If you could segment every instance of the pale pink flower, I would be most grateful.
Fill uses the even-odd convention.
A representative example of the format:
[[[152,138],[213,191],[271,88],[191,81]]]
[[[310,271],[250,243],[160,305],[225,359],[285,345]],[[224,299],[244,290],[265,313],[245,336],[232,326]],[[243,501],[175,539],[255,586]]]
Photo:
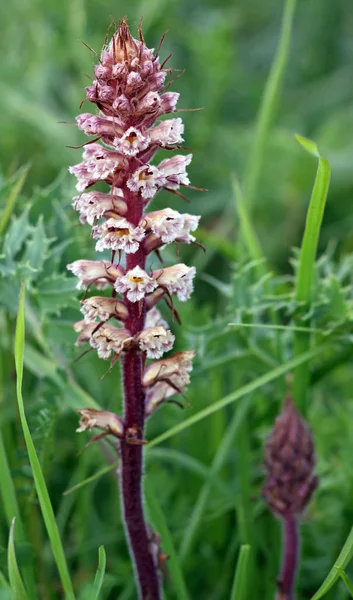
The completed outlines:
[[[99,289],[102,289],[109,284],[111,285],[115,282],[117,278],[121,276],[123,272],[122,268],[107,261],[77,260],[72,263],[67,265],[67,269],[79,278],[77,286],[78,290],[82,287],[87,287],[93,284]]]
[[[131,110],[131,106],[129,101],[127,97],[123,94],[121,94],[121,95],[115,98],[112,105],[112,108],[114,112],[119,114],[123,116],[127,115]]]
[[[165,288],[170,294],[175,293],[180,301],[184,301],[188,300],[193,290],[193,282],[196,272],[195,267],[188,267],[182,263],[153,272],[153,276],[156,280],[161,288]]]
[[[175,337],[170,331],[161,326],[154,326],[156,327],[145,328],[138,336],[139,347],[142,351],[146,351],[148,358],[159,358],[166,352],[172,349],[174,343]]]
[[[163,327],[166,329],[168,328],[168,324],[163,318],[161,313],[157,307],[152,308],[146,312],[145,324],[145,328],[149,328],[159,326]]]
[[[120,329],[108,324],[104,324],[103,326],[97,328],[89,340],[91,347],[97,350],[98,356],[103,359],[108,359],[112,352],[117,355],[120,355],[128,341],[132,340],[130,333],[124,329]]]
[[[85,148],[83,155],[83,162],[80,163],[69,168],[69,172],[75,175],[78,181],[76,188],[78,191],[82,192],[89,186],[98,181],[103,181],[112,176],[117,168],[122,168],[125,164],[122,156],[114,152],[108,150],[97,144],[91,144]]]
[[[137,115],[147,115],[152,113],[161,114],[167,112],[163,110],[160,112],[162,103],[161,96],[155,91],[149,91],[140,101],[137,105],[136,111]]]
[[[140,192],[142,197],[148,200],[154,197],[158,190],[163,187],[174,190],[178,189],[182,185],[189,185],[189,180],[186,171],[186,166],[191,163],[192,154],[185,156],[177,155],[169,159],[162,161],[158,167],[152,165],[148,165],[138,168],[127,181],[127,185],[129,189],[136,192]]]
[[[121,301],[111,297],[97,296],[93,296],[82,301],[81,310],[84,316],[85,323],[94,323],[98,319],[101,321],[107,321],[109,318],[114,317],[120,320],[125,320],[128,316],[128,312],[125,304]]]
[[[134,71],[132,71],[127,75],[126,82],[126,92],[130,94],[139,90],[144,84],[140,74]]]
[[[177,118],[164,121],[155,127],[150,129],[149,133],[151,141],[158,144],[163,147],[169,145],[182,143],[183,139],[182,135],[184,131],[184,126],[181,118]]]
[[[113,138],[123,134],[124,128],[123,122],[119,119],[107,116],[105,117],[101,117],[87,113],[76,116],[76,120],[80,129],[87,135],[99,136],[103,138],[107,137],[109,138]]]
[[[183,351],[175,354],[169,357],[150,363],[145,369],[143,377],[143,385],[146,387],[150,387],[159,381],[170,382],[177,388],[182,390],[184,386],[190,382],[189,374],[192,369],[192,361],[195,355],[195,351]]]
[[[154,197],[160,187],[160,174],[158,168],[152,165],[145,165],[145,166],[138,168],[127,181],[127,187],[132,191],[141,193],[142,198],[148,200]]]
[[[80,219],[81,223],[86,223],[93,225],[94,221],[105,215],[107,213],[114,213],[120,216],[124,216],[127,211],[127,206],[123,198],[121,190],[115,188],[115,194],[107,194],[96,191],[87,192],[73,198],[73,205],[74,209],[80,212]]]
[[[176,239],[178,242],[189,243],[193,242],[197,239],[192,235],[190,233],[191,231],[195,231],[197,228],[201,217],[185,213],[183,215],[183,226],[181,230]]]
[[[176,92],[167,92],[163,94],[162,94],[160,98],[160,114],[164,114],[172,112],[174,112],[176,108],[176,105],[180,96],[180,94]]]
[[[162,242],[166,244],[172,242],[183,233],[184,221],[183,215],[172,209],[168,208],[148,213],[145,215],[141,225],[144,225],[146,229],[150,229],[157,237],[161,238]]]
[[[110,218],[101,225],[95,226],[92,229],[92,237],[98,240],[96,244],[96,250],[100,252],[109,249],[114,251],[123,250],[127,253],[135,253],[139,247],[139,243],[145,236],[145,230],[141,227],[135,227],[124,218]]]
[[[96,323],[87,323],[84,319],[74,323],[73,327],[76,332],[80,334],[77,339],[75,343],[76,346],[80,346],[84,344],[89,341],[92,334],[96,326]]]
[[[140,130],[135,127],[131,127],[120,137],[114,139],[114,144],[117,150],[128,156],[134,156],[142,151],[147,148],[150,142],[150,138],[142,134]]]
[[[140,300],[155,289],[159,284],[137,265],[136,267],[117,279],[114,288],[121,294],[126,294],[129,301],[136,302]]]
[[[90,431],[95,427],[103,430],[117,437],[123,437],[124,433],[124,427],[123,422],[119,416],[109,411],[103,411],[91,408],[86,408],[82,409],[76,409],[80,416],[79,428],[75,431],[79,432]]]
[[[159,173],[165,180],[163,187],[174,190],[178,189],[180,185],[189,185],[190,183],[186,172],[186,168],[190,163],[192,159],[192,154],[187,155],[176,155],[171,158],[163,160],[158,166]]]
[[[145,416],[148,417],[167,399],[172,396],[178,393],[176,389],[164,382],[159,381],[152,388],[148,388],[146,392],[145,403]]]

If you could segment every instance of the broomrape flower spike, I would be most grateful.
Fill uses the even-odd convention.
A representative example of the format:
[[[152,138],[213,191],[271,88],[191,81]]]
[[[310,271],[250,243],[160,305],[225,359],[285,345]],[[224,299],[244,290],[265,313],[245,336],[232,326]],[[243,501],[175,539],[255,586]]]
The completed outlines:
[[[277,600],[294,600],[294,590],[299,551],[299,519],[317,486],[317,479],[314,474],[315,462],[314,444],[309,427],[297,411],[291,398],[287,398],[281,413],[277,418],[274,426],[265,446],[265,458],[266,480],[263,490],[263,494],[268,505],[272,512],[282,520],[283,532],[283,552],[281,573],[277,582],[278,588]]]
[[[98,64],[94,67],[95,79],[86,90],[86,100],[97,108],[97,114],[84,113],[76,117],[77,126],[85,134],[94,138],[85,144],[82,161],[68,169],[76,176],[78,195],[73,198],[73,207],[79,214],[80,223],[91,225],[97,252],[103,253],[103,260],[88,260],[81,258],[66,266],[78,279],[78,288],[86,289],[80,308],[84,318],[73,325],[78,334],[77,345],[89,344],[102,359],[111,359],[111,369],[120,356],[124,397],[124,419],[107,411],[80,410],[80,432],[97,428],[105,432],[93,438],[111,434],[118,439],[118,450],[121,461],[120,480],[124,522],[141,599],[160,600],[160,566],[151,544],[149,529],[144,519],[143,501],[141,491],[143,440],[145,420],[170,397],[184,393],[192,367],[193,351],[180,352],[168,357],[162,356],[173,348],[174,336],[156,306],[159,300],[164,299],[174,315],[172,293],[185,302],[192,293],[195,268],[180,264],[153,271],[147,265],[149,255],[172,242],[193,243],[200,216],[180,213],[171,207],[149,212],[148,206],[158,192],[164,189],[178,195],[178,188],[190,185],[187,169],[192,159],[192,154],[177,154],[160,162],[154,160],[159,147],[173,151],[184,141],[184,126],[181,118],[158,119],[175,111],[179,96],[177,92],[164,91],[165,80],[170,71],[146,45],[140,28],[136,40],[131,35],[124,18],[109,42],[104,46]],[[94,186],[102,183],[109,188],[107,192],[96,190]],[[105,291],[98,295],[86,295],[92,289]],[[147,359],[159,359],[147,364]]]

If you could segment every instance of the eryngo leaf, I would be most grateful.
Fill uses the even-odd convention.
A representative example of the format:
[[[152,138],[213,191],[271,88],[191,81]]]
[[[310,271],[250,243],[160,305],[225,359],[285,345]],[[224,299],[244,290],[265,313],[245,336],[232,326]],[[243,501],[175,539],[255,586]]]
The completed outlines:
[[[30,206],[28,206],[22,213],[20,217],[16,218],[13,218],[10,225],[6,236],[5,237],[3,248],[3,253],[6,257],[11,258],[15,257],[22,248],[25,240],[30,234],[32,229],[30,225],[28,217]]]
[[[42,280],[37,288],[37,298],[41,311],[47,313],[56,314],[64,307],[72,306],[77,308],[76,293],[76,279],[60,274]]]
[[[47,237],[43,223],[42,216],[38,220],[37,225],[32,229],[31,236],[26,242],[26,247],[23,259],[24,263],[26,263],[32,268],[34,277],[38,272],[42,270],[43,266],[48,254],[48,250],[52,240]]]

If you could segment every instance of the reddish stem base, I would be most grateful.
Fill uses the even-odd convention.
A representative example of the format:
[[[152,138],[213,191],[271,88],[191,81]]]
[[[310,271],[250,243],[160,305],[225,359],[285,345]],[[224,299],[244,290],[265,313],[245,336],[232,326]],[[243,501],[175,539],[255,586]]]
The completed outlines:
[[[297,518],[295,515],[288,515],[283,518],[283,536],[282,567],[280,576],[278,582],[278,591],[276,595],[276,600],[295,600],[295,594],[294,590],[295,584],[295,580],[297,569],[299,553],[299,526]]]
[[[121,441],[121,489],[124,521],[131,554],[139,587],[141,600],[160,600],[160,582],[157,568],[152,555],[150,542],[144,517],[142,487],[143,459],[143,446]],[[122,368],[125,404],[125,412],[124,419],[127,433],[134,431],[137,439],[143,439],[144,423],[144,391],[141,384],[142,364],[142,358],[141,353],[134,350],[126,353],[122,361]]]

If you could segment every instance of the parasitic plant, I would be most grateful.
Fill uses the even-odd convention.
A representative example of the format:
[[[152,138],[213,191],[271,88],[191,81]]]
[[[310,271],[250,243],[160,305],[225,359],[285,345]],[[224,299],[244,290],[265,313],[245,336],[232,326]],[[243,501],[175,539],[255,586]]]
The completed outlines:
[[[94,439],[110,436],[120,457],[120,484],[124,522],[141,598],[155,600],[160,598],[160,569],[166,557],[155,540],[160,538],[145,523],[142,488],[143,452],[145,421],[164,401],[176,394],[182,394],[188,382],[194,351],[185,351],[163,358],[163,354],[172,349],[174,338],[156,305],[158,301],[164,300],[174,316],[178,317],[172,300],[175,294],[180,301],[187,301],[192,291],[195,268],[180,264],[152,269],[146,264],[152,252],[160,259],[160,250],[167,244],[174,242],[195,242],[192,232],[198,227],[199,216],[182,214],[171,208],[147,212],[147,207],[162,188],[181,197],[180,186],[190,186],[186,170],[193,155],[176,154],[152,166],[151,161],[160,148],[171,151],[179,149],[183,139],[183,124],[181,118],[161,119],[166,114],[177,112],[178,93],[166,91],[165,82],[172,69],[166,68],[166,60],[160,65],[158,54],[146,47],[140,27],[138,40],[132,37],[124,18],[109,43],[104,46],[98,63],[94,68],[95,80],[86,90],[86,99],[97,106],[97,114],[84,113],[77,117],[78,128],[93,139],[84,144],[83,161],[69,169],[76,176],[79,195],[74,198],[73,206],[79,213],[81,222],[90,224],[97,252],[104,252],[104,258],[96,261],[80,259],[67,266],[79,279],[78,287],[99,289],[100,294],[84,298],[81,303],[82,320],[74,325],[78,335],[77,346],[88,342],[101,359],[111,359],[111,368],[120,356],[124,403],[123,418],[109,411],[97,411],[89,408],[80,410],[80,431],[96,428],[102,430]],[[94,189],[95,184],[103,182],[108,190]]]
[[[294,600],[294,593],[295,579],[298,565],[299,547],[299,518],[307,505],[317,485],[317,479],[314,474],[315,462],[314,446],[311,432],[307,424],[298,412],[291,398],[287,398],[281,413],[277,418],[265,446],[265,465],[267,478],[263,490],[264,497],[273,514],[281,518],[283,527],[283,550],[281,574],[277,582],[278,586],[277,600]]]

